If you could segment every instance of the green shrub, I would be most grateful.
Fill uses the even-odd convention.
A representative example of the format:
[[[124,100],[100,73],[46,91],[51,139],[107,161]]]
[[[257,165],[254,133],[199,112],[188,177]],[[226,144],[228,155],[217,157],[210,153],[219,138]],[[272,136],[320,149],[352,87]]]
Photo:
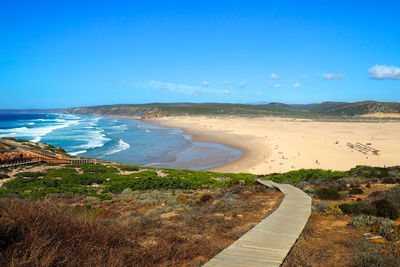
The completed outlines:
[[[395,226],[395,222],[387,218],[371,216],[361,215],[360,216],[354,217],[352,220],[351,225],[358,227],[373,226],[377,226],[378,228],[378,233],[382,236],[389,240],[391,240],[395,241],[400,239],[400,233],[396,231]]]
[[[80,169],[85,173],[99,174],[104,173],[117,173],[119,172],[118,169],[112,166],[108,166],[100,164],[82,164],[81,166],[80,164]]]
[[[393,204],[393,202],[386,198],[384,199],[374,201],[370,204],[377,209],[377,216],[389,218],[395,220],[393,219],[397,219],[400,215],[399,211]]]
[[[306,187],[302,189],[304,190],[303,191],[308,194],[310,195],[314,195],[316,191],[314,188],[310,187]]]
[[[360,188],[351,188],[349,191],[350,194],[363,194],[363,190]]]
[[[271,179],[275,182],[279,182],[288,181],[292,183],[297,184],[303,181],[307,181],[320,179],[325,180],[335,180],[346,176],[346,172],[317,169],[299,169],[301,170],[291,171],[286,173],[280,174],[276,174],[266,178],[267,179]]]
[[[368,204],[364,203],[342,203],[344,204],[340,204],[339,207],[345,214],[355,214],[376,215],[377,213],[376,208],[370,207]]]
[[[324,212],[325,215],[333,215],[337,217],[338,216],[343,214],[342,210],[339,208],[337,204],[331,203],[330,203],[328,207]]]
[[[122,171],[139,171],[139,168],[135,166],[125,165],[121,165],[123,166],[118,166],[118,168]]]
[[[350,184],[352,186],[358,186],[362,183],[362,179],[353,177],[344,177],[339,179],[336,181],[340,184]]]
[[[4,173],[0,173],[0,179],[3,179],[11,177],[9,175]]]
[[[322,213],[326,211],[329,207],[329,203],[327,202],[319,202],[316,206],[315,208],[317,211]]]
[[[400,209],[400,185],[397,185],[397,186],[390,188],[387,192],[387,197],[392,201],[396,208]]]
[[[197,187],[185,179],[179,178],[158,177],[156,173],[151,172],[155,174],[151,175],[151,174],[137,178],[129,177],[117,177],[111,178],[108,182],[110,185],[104,189],[104,192],[121,193],[124,189],[129,188],[133,190],[143,190],[166,189],[194,189]]]
[[[77,172],[75,169],[65,168],[55,168],[53,169],[47,169],[44,174],[44,177],[49,177],[47,178],[56,177],[64,177],[73,174],[77,174]]]
[[[387,177],[389,174],[389,170],[388,168],[374,167],[359,165],[354,168],[351,169],[348,173],[354,176],[359,176],[367,178],[378,178]]]
[[[329,188],[321,188],[317,190],[316,193],[319,198],[325,200],[337,200],[341,199],[341,197],[340,193],[333,189]]]
[[[382,183],[385,184],[396,184],[397,182],[395,178],[391,177],[386,177],[382,179]]]
[[[378,226],[384,224],[389,224],[394,225],[394,221],[391,220],[387,218],[378,217],[374,216],[364,215],[360,215],[353,218],[351,223],[350,224],[356,227],[360,227],[377,225]]]
[[[26,178],[31,177],[31,178],[34,177],[39,177],[43,176],[43,173],[39,172],[21,172],[17,174],[16,173],[16,177],[28,177]]]

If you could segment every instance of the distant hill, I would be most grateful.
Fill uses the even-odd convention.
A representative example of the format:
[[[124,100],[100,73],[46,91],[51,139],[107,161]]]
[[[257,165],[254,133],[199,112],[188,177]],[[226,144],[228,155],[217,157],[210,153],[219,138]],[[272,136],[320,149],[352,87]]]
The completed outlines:
[[[337,115],[345,115],[347,116],[362,115],[374,113],[400,113],[400,103],[379,102],[371,101],[362,101],[364,102],[348,103],[334,103],[330,102],[322,103],[320,105],[310,109],[313,112],[317,112],[326,114]]]
[[[377,113],[386,114],[396,113],[400,115],[400,103],[367,101],[353,103],[341,102],[327,102],[311,104],[287,104],[276,102],[265,104],[239,104],[217,103],[166,103],[132,104],[106,105],[99,106],[44,110],[0,110],[0,113],[9,113],[22,112],[26,113],[41,112],[49,112],[72,113],[87,114],[105,116],[132,116],[148,118],[170,116],[199,115],[210,115],[214,116],[221,115],[250,116],[277,116],[300,117],[322,117],[331,116],[333,117],[346,116],[350,117]]]

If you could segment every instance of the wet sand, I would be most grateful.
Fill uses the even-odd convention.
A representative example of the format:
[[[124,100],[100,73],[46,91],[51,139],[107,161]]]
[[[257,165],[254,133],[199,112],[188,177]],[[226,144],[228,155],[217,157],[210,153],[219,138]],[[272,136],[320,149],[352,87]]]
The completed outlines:
[[[243,154],[241,158],[224,165],[213,168],[210,170],[225,172],[249,172],[259,174],[265,174],[275,172],[284,172],[304,168],[316,168],[340,170],[347,170],[357,165],[384,166],[400,165],[400,122],[322,122],[303,119],[275,118],[213,117],[182,117],[155,118],[150,121],[164,127],[182,128],[185,134],[193,135],[193,141],[218,143],[242,150]],[[374,155],[370,152],[366,154],[360,152],[347,146],[347,142],[354,143],[358,142],[363,144],[372,143],[368,146],[381,151],[379,155]]]

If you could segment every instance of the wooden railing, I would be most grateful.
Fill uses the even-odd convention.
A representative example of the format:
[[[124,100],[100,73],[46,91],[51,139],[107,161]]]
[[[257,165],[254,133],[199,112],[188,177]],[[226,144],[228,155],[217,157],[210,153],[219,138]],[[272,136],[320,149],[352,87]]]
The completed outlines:
[[[4,168],[17,166],[28,165],[38,163],[44,163],[44,162],[43,158],[30,158],[26,159],[12,160],[10,161],[0,162],[0,168]]]
[[[25,145],[21,145],[26,149],[32,153],[40,156],[30,158],[5,161],[0,161],[0,168],[4,168],[17,166],[28,165],[38,163],[43,164],[41,163],[46,163],[69,164],[89,164],[96,163],[96,161],[92,159],[62,159],[58,158],[54,155],[35,150]],[[0,139],[0,143],[12,146],[16,145],[14,141],[12,141],[5,139]]]
[[[96,161],[92,159],[56,159],[50,158],[52,159],[41,157],[33,157],[35,158],[22,159],[18,160],[14,160],[2,162],[0,162],[0,168],[4,168],[11,167],[27,165],[38,163],[40,164],[47,163],[68,164],[91,164],[96,163]]]

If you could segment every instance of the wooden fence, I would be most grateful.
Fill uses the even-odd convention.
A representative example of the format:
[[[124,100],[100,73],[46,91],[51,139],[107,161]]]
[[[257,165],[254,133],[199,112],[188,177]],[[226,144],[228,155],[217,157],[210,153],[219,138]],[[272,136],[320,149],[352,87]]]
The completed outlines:
[[[59,159],[53,158],[36,157],[32,158],[16,160],[13,160],[4,162],[0,162],[0,168],[14,167],[17,166],[29,165],[37,163],[41,164],[46,163],[68,164],[91,164],[96,163],[96,161],[92,159]]]

